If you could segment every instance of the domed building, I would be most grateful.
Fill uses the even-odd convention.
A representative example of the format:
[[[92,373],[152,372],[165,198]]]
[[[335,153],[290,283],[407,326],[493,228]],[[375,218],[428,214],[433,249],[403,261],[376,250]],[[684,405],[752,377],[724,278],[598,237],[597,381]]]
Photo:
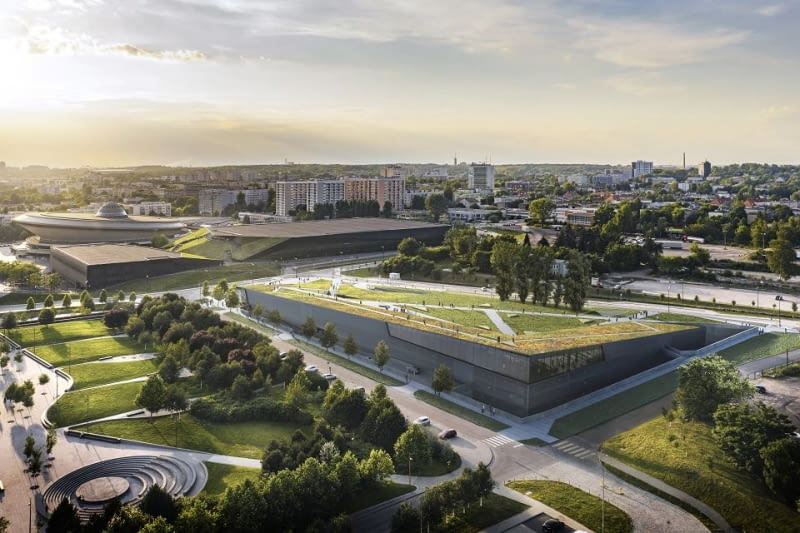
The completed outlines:
[[[27,241],[31,253],[36,249],[44,251],[52,245],[61,244],[114,243],[148,243],[155,234],[173,235],[184,229],[186,225],[174,219],[158,217],[129,216],[119,203],[109,202],[101,206],[94,215],[83,213],[68,213],[30,212],[15,217],[12,222],[19,225],[36,235]]]

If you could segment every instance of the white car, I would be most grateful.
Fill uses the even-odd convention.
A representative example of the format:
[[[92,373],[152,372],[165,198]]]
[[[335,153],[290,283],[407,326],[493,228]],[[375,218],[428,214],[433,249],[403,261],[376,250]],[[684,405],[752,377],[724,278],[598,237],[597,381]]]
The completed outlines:
[[[430,418],[427,416],[422,416],[415,419],[413,423],[418,425],[425,426],[429,426],[431,422]]]
[[[335,374],[331,373],[325,373],[321,375],[323,376],[322,377],[329,381],[333,381],[337,379],[337,377]]]
[[[308,372],[318,372],[318,367],[314,365],[308,365],[305,367],[305,371]]]

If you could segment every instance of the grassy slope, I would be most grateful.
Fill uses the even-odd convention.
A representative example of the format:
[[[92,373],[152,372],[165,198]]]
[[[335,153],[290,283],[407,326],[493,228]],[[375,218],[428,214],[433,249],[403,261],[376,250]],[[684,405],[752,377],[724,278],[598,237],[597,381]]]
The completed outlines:
[[[102,357],[134,354],[144,352],[144,346],[127,337],[104,337],[95,339],[83,340],[66,343],[54,344],[38,347],[33,351],[40,357],[56,366],[63,366],[69,364],[74,364],[96,360]]]
[[[476,424],[494,431],[500,431],[510,427],[489,417],[475,412],[460,405],[453,403],[446,399],[424,391],[420,390],[414,392],[415,397],[440,409]]]
[[[785,351],[800,348],[800,335],[794,334],[766,333],[766,334],[755,337],[732,347],[721,351],[719,355],[731,362],[738,364],[778,354],[785,353]]]
[[[679,421],[668,422],[664,417],[658,417],[640,426],[611,439],[602,446],[604,452],[685,492],[704,502],[722,514],[734,528],[750,531],[788,532],[796,530],[796,526],[800,521],[800,515],[773,498],[761,481],[738,469],[718,448],[711,435],[711,427],[705,424]]]
[[[429,315],[438,318],[466,326],[496,332],[497,328],[484,312],[480,311],[461,310],[457,309],[437,308],[427,307],[423,314]]]
[[[178,423],[178,447],[215,453],[257,459],[262,459],[264,449],[271,440],[287,440],[297,428],[309,433],[311,428],[291,423],[268,422],[214,423],[197,419],[188,414],[182,414]],[[88,425],[80,429],[85,431],[152,443],[171,446],[175,446],[175,420],[173,416],[155,418],[152,424],[149,419],[137,419],[117,420]]]
[[[600,531],[603,520],[603,503],[601,499],[571,485],[556,481],[527,480],[507,483],[508,487],[539,501],[588,527],[593,530]],[[620,533],[627,533],[633,531],[632,521],[628,515],[618,508],[606,502],[604,506],[605,520],[605,531]]]
[[[106,327],[101,320],[83,320],[57,323],[46,326],[26,326],[9,331],[9,336],[23,346],[33,346],[34,340],[37,346],[70,341],[114,334],[111,330]]]
[[[583,324],[580,319],[573,317],[565,316],[532,315],[508,313],[500,313],[501,318],[519,335],[525,334],[527,332],[546,332],[563,329],[572,328],[580,328]]]
[[[142,382],[135,382],[72,392],[69,392],[58,399],[55,405],[50,408],[48,415],[51,422],[58,426],[66,426],[137,409],[134,401],[142,386]]]
[[[691,315],[676,313],[659,313],[652,319],[663,321],[670,321],[690,323],[703,323],[720,324],[724,322]]]
[[[183,272],[141,280],[136,280],[115,285],[107,289],[112,295],[120,290],[127,293],[132,290],[139,292],[149,292],[175,290],[201,286],[206,279],[212,287],[220,280],[225,279],[230,282],[245,280],[275,275],[281,271],[277,263],[237,263],[235,264]]]
[[[260,477],[261,473],[260,469],[208,462],[205,462],[209,477],[203,492],[207,495],[215,496],[224,493],[227,487],[237,485],[248,479],[256,480]]]
[[[122,381],[151,374],[158,370],[158,364],[156,359],[149,359],[140,361],[108,363],[104,362],[73,365],[69,373],[74,379],[74,390]]]

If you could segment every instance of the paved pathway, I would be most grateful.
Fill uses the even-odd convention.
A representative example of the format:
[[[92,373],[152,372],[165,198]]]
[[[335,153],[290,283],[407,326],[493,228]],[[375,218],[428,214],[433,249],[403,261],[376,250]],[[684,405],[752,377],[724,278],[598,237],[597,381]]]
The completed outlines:
[[[503,321],[496,310],[490,309],[484,309],[484,311],[487,316],[493,323],[501,333],[511,336],[515,336],[516,334],[514,330]]]

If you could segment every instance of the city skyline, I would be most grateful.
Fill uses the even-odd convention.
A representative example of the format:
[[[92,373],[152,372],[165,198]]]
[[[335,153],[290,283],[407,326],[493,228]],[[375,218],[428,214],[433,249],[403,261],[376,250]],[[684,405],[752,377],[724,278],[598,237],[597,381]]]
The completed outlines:
[[[479,161],[489,157],[496,163],[571,162],[626,164],[639,159],[680,166],[683,151],[691,167],[708,158],[714,165],[735,162],[797,163],[796,147],[800,137],[800,107],[794,90],[800,78],[792,31],[799,14],[798,2],[675,2],[591,1],[522,3],[481,0],[372,4],[358,1],[337,4],[335,9],[319,1],[251,2],[245,0],[136,2],[93,0],[30,0],[0,9],[0,66],[6,74],[0,88],[0,158],[10,165],[90,166],[269,164],[287,160],[305,163],[449,162],[455,152],[462,161]]]

